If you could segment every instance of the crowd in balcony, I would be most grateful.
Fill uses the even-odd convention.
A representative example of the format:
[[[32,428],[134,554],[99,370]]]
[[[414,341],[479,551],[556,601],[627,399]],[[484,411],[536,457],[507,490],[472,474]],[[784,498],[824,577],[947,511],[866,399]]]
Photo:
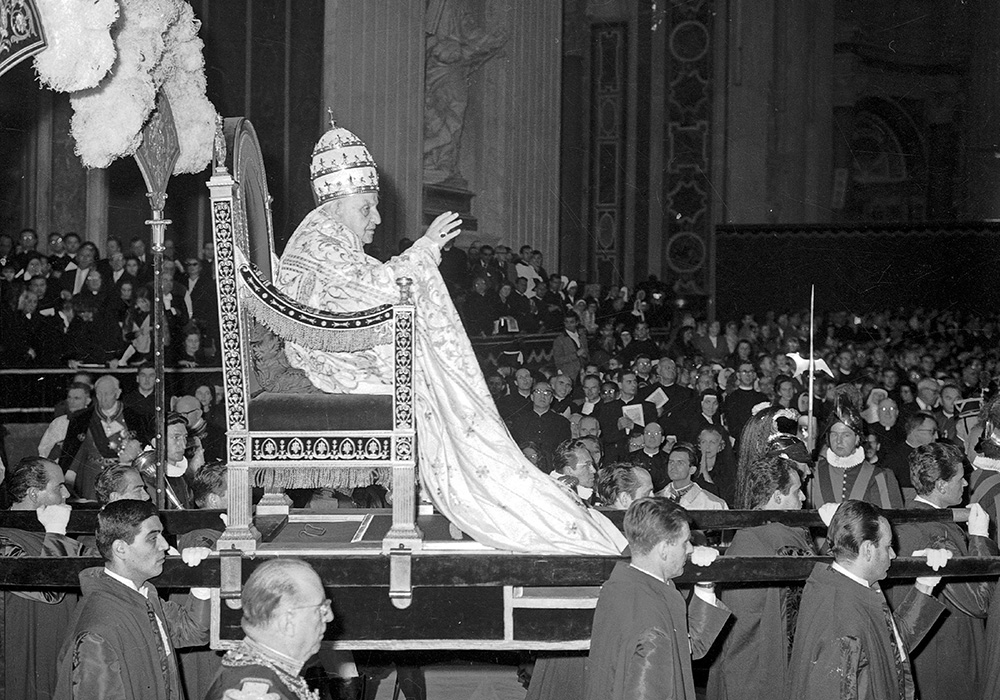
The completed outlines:
[[[48,234],[43,252],[36,230],[22,229],[16,242],[9,234],[0,234],[0,363],[5,367],[101,367],[138,366],[152,361],[153,311],[153,258],[142,238],[134,237],[126,244],[116,236],[109,237],[103,251],[74,232]],[[163,327],[168,367],[217,366],[218,326],[217,295],[213,278],[211,245],[200,255],[181,256],[170,239],[166,240],[160,286],[166,322]]]

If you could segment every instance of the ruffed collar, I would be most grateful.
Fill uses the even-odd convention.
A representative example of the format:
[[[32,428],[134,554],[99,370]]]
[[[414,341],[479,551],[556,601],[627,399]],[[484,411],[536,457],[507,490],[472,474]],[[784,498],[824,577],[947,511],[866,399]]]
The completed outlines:
[[[973,461],[973,467],[975,468],[989,471],[1000,472],[1000,459],[992,459],[978,454]]]
[[[824,455],[828,463],[833,467],[844,470],[853,468],[861,464],[865,458],[865,453],[863,447],[859,446],[849,457],[841,457],[835,454],[831,448],[827,448]]]

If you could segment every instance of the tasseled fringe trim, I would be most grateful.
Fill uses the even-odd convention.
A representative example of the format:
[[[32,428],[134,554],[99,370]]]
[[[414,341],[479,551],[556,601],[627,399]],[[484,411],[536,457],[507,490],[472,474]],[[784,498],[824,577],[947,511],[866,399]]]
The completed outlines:
[[[245,295],[246,307],[254,318],[284,340],[295,343],[309,349],[321,350],[327,352],[353,352],[369,350],[378,345],[388,344],[392,342],[391,323],[383,322],[372,326],[343,329],[324,327],[321,320],[295,319],[277,309],[248,289],[249,293]]]
[[[262,467],[250,469],[250,479],[253,486],[267,488],[316,488],[351,489],[357,487],[364,487],[377,483],[390,489],[392,482],[392,467],[339,467],[335,466],[323,467],[289,467]]]

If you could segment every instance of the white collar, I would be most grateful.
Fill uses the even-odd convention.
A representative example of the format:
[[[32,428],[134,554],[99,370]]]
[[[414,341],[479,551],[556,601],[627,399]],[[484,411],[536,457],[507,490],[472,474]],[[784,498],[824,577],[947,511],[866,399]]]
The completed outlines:
[[[133,581],[118,574],[105,567],[104,569],[104,573],[113,579],[121,583],[144,597],[148,598],[148,586],[144,584],[141,588],[137,587]]]
[[[973,467],[977,469],[981,469],[989,471],[1000,472],[1000,459],[992,459],[978,454],[973,461]]]
[[[825,456],[828,463],[833,467],[844,470],[850,469],[859,465],[864,461],[865,455],[863,447],[858,446],[853,454],[847,457],[841,457],[837,455],[828,447],[825,451]]]
[[[640,567],[633,563],[630,563],[630,567],[653,578],[662,583],[668,583],[664,579],[659,576],[648,571]]]
[[[838,562],[834,562],[831,567],[838,572],[866,588],[871,589],[871,584],[860,577],[849,571]]]
[[[182,459],[176,464],[167,463],[166,472],[168,477],[178,477],[182,476],[186,473],[188,466],[188,461],[186,457],[182,457]]]
[[[920,495],[914,496],[914,501],[923,503],[931,506],[936,509],[941,509],[941,507],[928,500],[924,497]]]

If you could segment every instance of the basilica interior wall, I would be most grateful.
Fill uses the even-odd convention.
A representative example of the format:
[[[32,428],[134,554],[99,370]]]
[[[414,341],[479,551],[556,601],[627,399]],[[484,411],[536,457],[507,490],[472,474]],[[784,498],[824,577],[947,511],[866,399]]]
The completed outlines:
[[[326,107],[367,142],[379,164],[383,187],[383,223],[374,252],[391,255],[402,236],[416,237],[428,219],[428,187],[442,187],[466,207],[470,225],[459,243],[531,244],[544,252],[547,267],[575,277],[629,285],[656,273],[681,295],[702,300],[715,289],[718,225],[854,224],[1000,218],[1000,127],[997,80],[1000,69],[1000,9],[988,2],[883,2],[861,9],[854,2],[780,4],[772,0],[709,0],[680,4],[595,0],[525,3],[508,0],[295,0],[192,0],[205,45],[209,96],[223,115],[248,115],[256,126],[265,158],[279,247],[313,205],[308,183],[308,155],[327,124]],[[147,235],[148,206],[138,170],[128,158],[89,175],[78,164],[68,132],[69,107],[65,96],[33,90],[29,67],[4,75],[2,213],[5,231],[29,224],[45,230],[78,230],[101,244],[107,235]],[[208,235],[203,175],[173,178],[167,204],[168,234],[192,250]]]

